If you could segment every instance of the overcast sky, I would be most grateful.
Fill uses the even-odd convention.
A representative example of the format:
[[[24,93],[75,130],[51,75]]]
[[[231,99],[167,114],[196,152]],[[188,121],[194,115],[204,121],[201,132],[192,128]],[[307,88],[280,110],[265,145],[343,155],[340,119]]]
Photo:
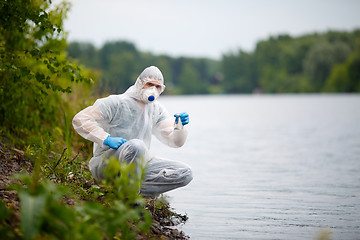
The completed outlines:
[[[283,0],[150,0],[67,0],[73,4],[65,22],[65,31],[69,32],[68,41],[85,41],[94,43],[98,47],[109,40],[126,40],[135,44],[138,50],[151,52],[155,54],[165,54],[173,56],[183,56],[221,58],[221,54],[240,50],[253,51],[257,42],[279,34],[288,34],[295,36],[316,32],[325,32],[329,30],[353,30],[360,27],[360,0],[303,0],[299,1]]]

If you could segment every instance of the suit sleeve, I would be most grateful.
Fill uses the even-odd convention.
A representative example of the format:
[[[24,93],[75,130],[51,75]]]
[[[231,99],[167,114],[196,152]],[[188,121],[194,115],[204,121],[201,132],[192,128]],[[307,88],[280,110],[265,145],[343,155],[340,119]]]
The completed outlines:
[[[105,121],[98,107],[96,106],[89,106],[81,111],[75,115],[72,121],[73,126],[76,131],[84,138],[91,141],[96,143],[102,146],[109,133],[105,132],[103,128],[101,127],[99,123],[103,121]]]

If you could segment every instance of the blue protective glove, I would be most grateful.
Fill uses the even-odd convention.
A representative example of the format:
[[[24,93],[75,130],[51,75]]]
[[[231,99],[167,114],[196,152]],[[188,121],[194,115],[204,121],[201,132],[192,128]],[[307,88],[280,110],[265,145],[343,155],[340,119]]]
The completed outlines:
[[[119,137],[110,137],[110,135],[105,139],[104,144],[105,145],[106,145],[114,149],[118,149],[123,143],[127,142],[127,140]]]
[[[179,114],[175,114],[174,117],[180,117],[182,124],[183,125],[185,125],[189,123],[189,114],[185,112],[183,112]]]

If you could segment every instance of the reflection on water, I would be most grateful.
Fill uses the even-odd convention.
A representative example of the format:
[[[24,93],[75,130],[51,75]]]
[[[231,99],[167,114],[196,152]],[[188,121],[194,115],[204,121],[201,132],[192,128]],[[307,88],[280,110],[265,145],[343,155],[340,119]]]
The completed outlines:
[[[314,239],[321,230],[331,231],[333,239],[360,239],[360,95],[235,95],[225,96],[161,97],[160,101],[166,106],[170,113],[186,111],[190,114],[189,135],[186,145],[179,149],[171,149],[154,140],[151,148],[155,154],[171,159],[181,160],[191,165],[194,173],[194,179],[187,187],[167,193],[171,198],[171,204],[179,213],[187,213],[189,220],[181,229],[193,239]]]

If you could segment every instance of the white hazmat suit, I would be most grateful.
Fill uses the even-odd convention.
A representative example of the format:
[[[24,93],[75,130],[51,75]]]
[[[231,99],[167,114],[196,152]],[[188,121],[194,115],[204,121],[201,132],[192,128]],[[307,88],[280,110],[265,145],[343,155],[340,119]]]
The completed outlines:
[[[139,163],[140,158],[144,160],[146,172],[141,189],[142,196],[153,196],[180,187],[187,185],[192,179],[192,173],[190,167],[183,163],[150,156],[148,149],[151,143],[151,134],[155,135],[160,141],[172,147],[180,147],[185,143],[187,136],[187,131],[186,127],[174,130],[174,119],[156,99],[164,90],[164,81],[161,71],[156,67],[152,66],[145,69],[137,79],[135,84],[128,89],[125,93],[118,95],[111,95],[107,97],[99,99],[93,105],[88,107],[76,114],[72,121],[74,129],[83,137],[88,140],[94,142],[93,155],[89,163],[90,170],[95,179],[99,181],[104,178],[104,171],[107,159],[113,156],[118,157],[120,161],[132,162]],[[104,144],[105,139],[110,135],[112,137],[120,137],[128,140],[116,150]],[[146,89],[143,87],[148,83],[155,83],[157,87],[153,87]],[[148,92],[153,92],[155,97],[148,102]]]

